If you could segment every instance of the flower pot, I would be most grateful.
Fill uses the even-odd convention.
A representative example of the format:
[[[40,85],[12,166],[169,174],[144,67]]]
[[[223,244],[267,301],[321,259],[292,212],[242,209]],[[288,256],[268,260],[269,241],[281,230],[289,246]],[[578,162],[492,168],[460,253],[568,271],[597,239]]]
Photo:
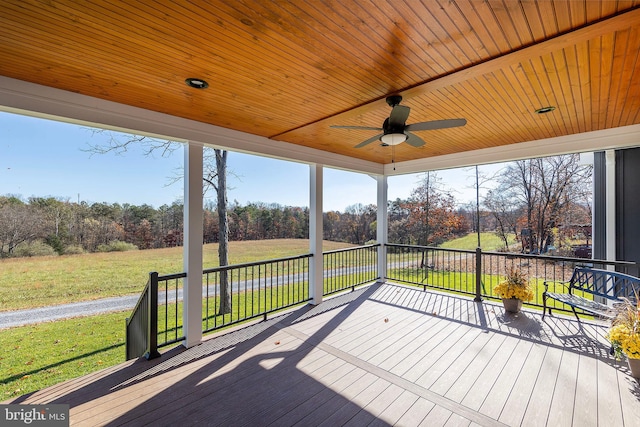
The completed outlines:
[[[505,310],[506,311],[512,313],[518,313],[521,309],[523,301],[519,299],[515,298],[511,298],[507,299],[503,298],[502,300]]]
[[[640,359],[631,358],[627,357],[628,363],[631,373],[632,376],[637,379],[640,379]]]

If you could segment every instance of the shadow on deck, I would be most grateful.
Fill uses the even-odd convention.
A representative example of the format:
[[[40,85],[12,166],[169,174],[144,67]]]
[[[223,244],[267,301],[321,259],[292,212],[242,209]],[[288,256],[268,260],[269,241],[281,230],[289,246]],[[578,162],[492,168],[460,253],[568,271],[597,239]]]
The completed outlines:
[[[11,403],[69,403],[72,425],[261,425],[481,425],[486,426],[509,425],[640,425],[640,388],[625,366],[609,356],[605,324],[587,321],[579,323],[573,318],[548,315],[543,323],[540,312],[526,310],[516,315],[505,313],[501,305],[488,302],[478,303],[463,297],[392,284],[376,285],[328,300],[316,307],[308,306],[270,320],[220,334],[191,349],[175,348],[164,353],[161,359],[132,361],[15,399]]]

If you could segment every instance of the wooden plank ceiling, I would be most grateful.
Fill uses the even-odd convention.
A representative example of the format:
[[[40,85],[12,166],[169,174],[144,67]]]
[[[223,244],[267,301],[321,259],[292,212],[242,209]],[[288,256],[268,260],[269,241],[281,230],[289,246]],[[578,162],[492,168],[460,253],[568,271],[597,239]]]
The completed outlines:
[[[329,125],[358,125],[379,127],[391,111],[384,97],[400,93],[411,110],[407,123],[462,117],[469,121],[465,127],[415,132],[428,143],[419,149],[403,144],[395,147],[395,162],[640,123],[640,0],[618,1],[573,0],[533,1],[498,0],[242,1],[143,1],[1,0],[0,5],[0,75],[45,85],[237,130],[380,163],[391,162],[391,149],[374,142],[363,148],[353,148],[376,131],[333,129]],[[193,89],[184,83],[190,76],[208,81],[208,89]],[[533,110],[551,105],[557,109],[539,116]]]

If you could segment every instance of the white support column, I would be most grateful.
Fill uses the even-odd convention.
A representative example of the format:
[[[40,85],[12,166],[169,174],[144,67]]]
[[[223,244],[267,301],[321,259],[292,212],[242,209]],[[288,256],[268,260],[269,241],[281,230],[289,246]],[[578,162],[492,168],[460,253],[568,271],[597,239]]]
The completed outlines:
[[[203,145],[191,142],[184,147],[184,229],[183,266],[187,276],[183,285],[183,327],[185,338],[183,345],[188,348],[200,343],[202,339],[202,286],[203,256]]]
[[[386,280],[387,268],[386,255],[387,249],[385,245],[388,243],[388,184],[386,176],[376,176],[377,186],[377,234],[376,241],[381,245],[378,249],[378,273],[380,277],[379,282],[384,283]]]
[[[616,175],[616,171],[615,150],[605,150],[606,198],[606,260],[616,260]],[[615,269],[611,265],[610,269]]]
[[[310,167],[310,195],[309,228],[310,252],[314,256],[310,259],[309,286],[309,292],[312,300],[312,304],[317,305],[322,302],[323,292],[323,247],[322,243],[323,239],[323,166],[319,164],[312,164]]]

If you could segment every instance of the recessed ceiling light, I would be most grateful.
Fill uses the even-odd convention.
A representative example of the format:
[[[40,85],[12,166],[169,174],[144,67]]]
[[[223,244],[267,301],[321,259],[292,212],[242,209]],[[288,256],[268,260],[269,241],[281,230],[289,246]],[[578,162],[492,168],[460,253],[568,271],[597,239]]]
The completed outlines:
[[[536,114],[545,114],[551,112],[555,110],[555,107],[553,106],[549,106],[547,107],[543,107],[536,110],[535,111]]]
[[[207,82],[205,80],[196,78],[186,78],[185,83],[189,86],[193,88],[200,89],[204,89],[208,87],[209,86]]]

